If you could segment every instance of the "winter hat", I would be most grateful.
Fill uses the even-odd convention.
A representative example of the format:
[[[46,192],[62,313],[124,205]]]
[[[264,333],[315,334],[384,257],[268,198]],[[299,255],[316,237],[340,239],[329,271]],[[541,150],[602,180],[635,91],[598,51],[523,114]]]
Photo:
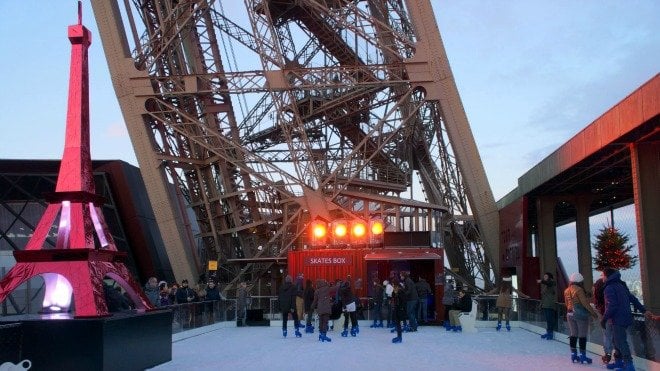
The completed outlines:
[[[574,272],[576,273],[571,274],[570,278],[570,282],[579,283],[583,282],[584,278],[583,277],[579,272]]]

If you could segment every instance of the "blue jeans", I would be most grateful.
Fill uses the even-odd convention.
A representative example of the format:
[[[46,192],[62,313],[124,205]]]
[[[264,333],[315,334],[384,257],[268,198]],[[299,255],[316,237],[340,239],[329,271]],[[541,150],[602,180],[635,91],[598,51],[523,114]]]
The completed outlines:
[[[407,314],[409,322],[409,326],[412,330],[416,330],[418,326],[418,324],[416,318],[416,309],[418,301],[417,300],[413,300],[411,301],[407,301]]]
[[[632,359],[629,345],[627,341],[627,326],[620,326],[612,323],[613,336],[614,335],[613,339],[614,347],[620,351],[624,361],[628,361]]]
[[[613,353],[613,325],[609,320],[606,324],[606,328],[604,329],[603,330],[603,347],[604,353],[611,354]]]
[[[555,323],[557,315],[557,311],[551,308],[543,308],[544,316],[545,314],[546,324],[546,329],[547,333],[553,333],[554,331]]]
[[[376,301],[374,305],[374,321],[378,321],[382,322],[382,302],[380,302]]]
[[[425,323],[428,318],[427,303],[426,297],[422,298],[421,298],[421,296],[418,300],[418,308],[417,312],[419,320]]]

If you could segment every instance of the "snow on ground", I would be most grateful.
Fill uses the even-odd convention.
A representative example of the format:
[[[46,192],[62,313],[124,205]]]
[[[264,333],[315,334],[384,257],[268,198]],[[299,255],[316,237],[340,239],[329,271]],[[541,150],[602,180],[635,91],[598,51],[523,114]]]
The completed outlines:
[[[557,341],[542,340],[539,335],[521,328],[514,328],[509,332],[498,332],[493,328],[479,328],[478,333],[459,333],[447,332],[441,327],[420,327],[417,333],[404,333],[402,344],[391,344],[393,336],[387,328],[369,329],[369,322],[362,321],[359,336],[343,338],[337,328],[327,334],[333,339],[330,343],[318,341],[318,332],[297,338],[293,334],[292,324],[289,325],[289,336],[283,339],[280,327],[229,327],[211,326],[173,335],[172,361],[158,366],[151,370],[288,370],[412,370],[571,370],[604,369],[599,355],[588,353],[594,363],[590,365],[571,364],[568,345]]]

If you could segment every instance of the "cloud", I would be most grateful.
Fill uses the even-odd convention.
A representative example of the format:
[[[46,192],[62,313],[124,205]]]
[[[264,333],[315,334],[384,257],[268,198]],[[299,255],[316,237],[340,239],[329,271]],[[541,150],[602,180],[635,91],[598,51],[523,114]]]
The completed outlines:
[[[128,133],[125,125],[122,121],[122,123],[113,123],[106,127],[105,133],[104,133],[106,137],[111,138],[128,138]]]

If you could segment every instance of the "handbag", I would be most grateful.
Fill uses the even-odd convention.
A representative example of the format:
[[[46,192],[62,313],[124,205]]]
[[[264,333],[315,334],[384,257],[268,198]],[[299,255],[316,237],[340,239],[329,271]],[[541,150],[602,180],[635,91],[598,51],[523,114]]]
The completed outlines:
[[[333,303],[331,307],[331,311],[330,318],[331,320],[335,320],[339,319],[342,313],[342,305],[340,301]]]
[[[587,310],[581,303],[578,302],[573,304],[573,318],[576,320],[585,320],[589,318],[589,313]]]

